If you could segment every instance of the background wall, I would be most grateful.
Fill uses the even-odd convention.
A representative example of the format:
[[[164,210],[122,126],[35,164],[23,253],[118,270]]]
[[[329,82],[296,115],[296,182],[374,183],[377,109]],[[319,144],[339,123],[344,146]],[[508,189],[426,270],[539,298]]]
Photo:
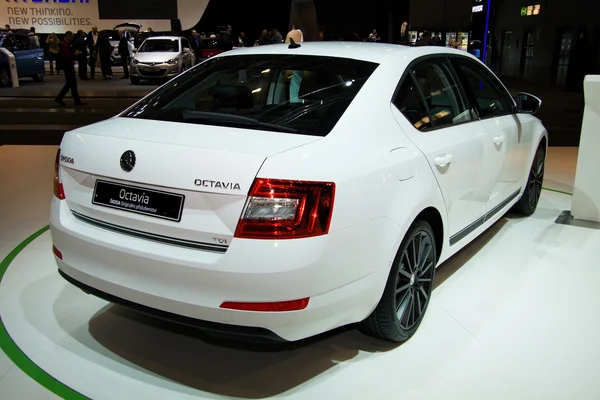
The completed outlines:
[[[438,28],[450,30],[468,28],[471,23],[472,0],[411,0],[409,22],[411,28],[422,29],[438,29]]]
[[[581,25],[585,26],[593,41],[597,43],[600,33],[600,0],[496,0],[495,8],[494,50],[495,62],[494,69],[502,75],[527,78],[533,80],[557,83],[557,79],[561,41],[564,31],[572,31],[574,41]],[[530,4],[541,4],[542,12],[539,16],[522,17],[520,13],[521,8]],[[527,40],[530,33],[531,41]]]

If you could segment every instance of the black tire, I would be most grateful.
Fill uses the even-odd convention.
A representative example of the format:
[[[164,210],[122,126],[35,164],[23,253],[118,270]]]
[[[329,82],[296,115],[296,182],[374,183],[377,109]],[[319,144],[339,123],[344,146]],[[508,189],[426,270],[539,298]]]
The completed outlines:
[[[519,201],[512,210],[515,212],[524,216],[530,216],[535,212],[540,198],[543,185],[545,162],[545,149],[543,145],[540,145],[535,153],[529,173],[524,191]]]
[[[361,331],[370,336],[388,341],[397,343],[406,341],[416,332],[422,320],[428,306],[433,288],[437,261],[435,236],[430,224],[424,221],[416,221],[408,231],[402,242],[393,264],[380,302],[372,313],[360,326]],[[418,265],[417,270],[413,269],[412,265]]]
[[[5,69],[0,69],[0,87],[5,87],[9,86],[11,81],[9,72]]]
[[[39,73],[41,74],[37,74],[33,76],[32,77],[33,81],[36,82],[42,82],[44,80],[45,74]]]
[[[139,85],[140,83],[140,78],[134,77],[130,77],[130,79],[131,83],[135,85]]]

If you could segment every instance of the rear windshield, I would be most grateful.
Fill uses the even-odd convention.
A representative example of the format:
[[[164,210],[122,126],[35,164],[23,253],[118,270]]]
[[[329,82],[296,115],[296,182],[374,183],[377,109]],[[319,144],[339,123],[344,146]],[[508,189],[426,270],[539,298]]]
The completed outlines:
[[[125,117],[198,124],[236,127],[319,136],[325,136],[332,130],[378,64],[350,59],[314,56],[272,55],[240,55],[211,59],[173,80],[138,103],[124,113]]]
[[[149,39],[144,42],[138,52],[179,52],[179,39]]]

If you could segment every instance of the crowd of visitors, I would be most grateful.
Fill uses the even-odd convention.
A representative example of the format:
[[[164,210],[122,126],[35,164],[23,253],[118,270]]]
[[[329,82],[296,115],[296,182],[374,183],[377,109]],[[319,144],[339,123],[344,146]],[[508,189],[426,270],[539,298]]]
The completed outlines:
[[[50,74],[65,72],[65,86],[56,100],[62,104],[65,93],[70,90],[77,104],[81,104],[77,91],[77,81],[75,71],[75,63],[78,67],[79,80],[94,79],[98,68],[104,80],[112,80],[113,55],[118,53],[123,71],[123,79],[129,79],[130,42],[134,42],[134,47],[139,47],[146,38],[156,34],[150,27],[146,32],[139,32],[131,36],[124,31],[119,31],[117,39],[114,31],[99,31],[95,26],[86,34],[82,29],[75,32],[67,32],[62,40],[56,33],[49,34],[42,43],[33,26],[27,35],[33,47],[38,48],[45,45]],[[230,24],[208,33],[192,30],[187,37],[198,62],[207,57],[238,47],[260,46],[294,42],[317,41],[357,41],[382,42],[383,40],[376,28],[363,37],[355,32],[338,34],[319,27],[317,15],[313,0],[291,0],[291,9],[288,33],[284,36],[278,28],[264,29],[252,39],[245,31],[235,32]],[[403,45],[426,46],[445,46],[465,49],[464,38],[457,35],[443,39],[439,33],[424,32],[416,38],[410,36],[408,21],[401,24],[399,32],[395,35],[394,43]],[[591,53],[587,33],[583,31],[574,46],[567,82],[567,90],[580,90],[582,79],[586,72],[587,59]],[[477,50],[468,46],[467,50],[477,55]],[[11,32],[11,26],[5,25],[5,31]],[[116,38],[119,44],[115,48]]]

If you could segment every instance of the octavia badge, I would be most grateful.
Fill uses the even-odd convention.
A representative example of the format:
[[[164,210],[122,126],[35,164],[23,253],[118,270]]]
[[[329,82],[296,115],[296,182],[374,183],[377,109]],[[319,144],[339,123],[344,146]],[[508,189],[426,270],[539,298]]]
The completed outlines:
[[[136,157],[134,152],[130,150],[129,150],[125,152],[124,152],[122,156],[121,155],[120,164],[121,168],[126,172],[130,172],[134,167],[136,162]]]

